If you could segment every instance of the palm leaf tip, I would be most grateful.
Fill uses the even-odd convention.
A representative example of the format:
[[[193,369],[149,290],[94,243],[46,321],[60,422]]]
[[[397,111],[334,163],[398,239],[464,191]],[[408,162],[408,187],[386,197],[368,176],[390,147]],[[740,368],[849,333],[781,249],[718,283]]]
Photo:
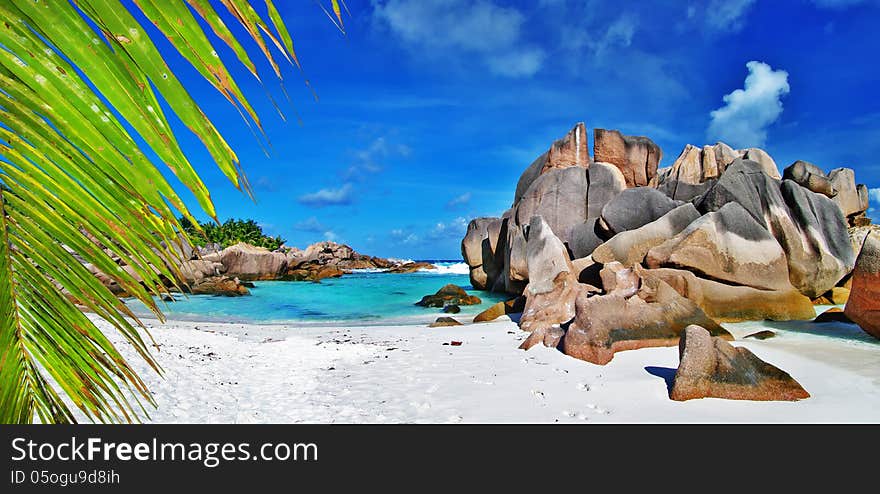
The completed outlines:
[[[157,372],[161,369],[150,352],[151,335],[110,288],[111,284],[144,303],[162,318],[154,296],[181,282],[180,257],[174,247],[185,239],[178,215],[194,223],[194,217],[157,165],[147,157],[151,152],[190,190],[206,215],[217,218],[210,193],[188,159],[170,125],[168,110],[199,138],[219,168],[235,186],[250,190],[236,153],[197,104],[126,3],[116,0],[79,0],[75,2],[35,2],[31,0],[0,1],[0,113],[0,423],[73,422],[79,417],[101,422],[138,421],[154,402],[145,383],[115,345],[124,345]],[[239,112],[262,130],[260,119],[193,14],[198,14],[218,39],[231,47],[236,59],[259,79],[255,63],[229,30],[209,0],[138,0],[135,4],[173,46]],[[286,58],[299,67],[292,39],[273,4],[265,20],[245,0],[217,0],[241,23],[280,79],[281,73],[267,47],[266,37]],[[109,329],[120,336],[111,340],[105,332]]]

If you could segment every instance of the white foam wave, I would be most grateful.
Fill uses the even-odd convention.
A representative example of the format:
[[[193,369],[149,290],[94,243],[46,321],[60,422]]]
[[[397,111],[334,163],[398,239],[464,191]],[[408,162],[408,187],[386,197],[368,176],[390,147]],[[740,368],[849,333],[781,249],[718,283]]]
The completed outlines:
[[[389,258],[387,260],[394,264],[400,265],[414,262],[414,260],[410,259]]]
[[[460,262],[462,263],[435,263],[436,269],[424,269],[419,271],[436,274],[469,274],[469,267],[466,263]]]

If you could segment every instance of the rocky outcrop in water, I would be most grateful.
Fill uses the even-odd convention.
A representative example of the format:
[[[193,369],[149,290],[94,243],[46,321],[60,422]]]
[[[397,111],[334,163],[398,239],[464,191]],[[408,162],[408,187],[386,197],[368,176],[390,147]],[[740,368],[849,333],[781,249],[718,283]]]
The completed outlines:
[[[199,249],[175,246],[175,251],[181,257],[174,262],[179,269],[184,285],[181,289],[197,294],[244,295],[249,293],[245,284],[250,281],[267,280],[308,281],[317,282],[323,279],[338,277],[357,269],[376,269],[402,273],[437,268],[429,263],[403,263],[357,253],[349,246],[332,242],[319,242],[302,250],[295,248],[285,248],[274,251],[244,243],[240,243],[221,249],[215,244]],[[89,269],[119,297],[129,296],[107,277],[93,268]],[[166,287],[172,290],[176,289],[171,280],[167,280]]]
[[[453,284],[448,284],[440,289],[434,294],[426,295],[418,302],[415,305],[426,307],[433,307],[444,308],[445,306],[454,305],[460,306],[467,305],[477,305],[482,302],[478,297],[469,295],[463,288]]]

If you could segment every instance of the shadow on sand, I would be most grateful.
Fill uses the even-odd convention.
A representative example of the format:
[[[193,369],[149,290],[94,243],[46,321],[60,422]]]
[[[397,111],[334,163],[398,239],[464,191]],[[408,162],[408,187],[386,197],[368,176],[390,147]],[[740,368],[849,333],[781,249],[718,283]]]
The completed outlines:
[[[673,385],[675,376],[677,369],[673,368],[659,367],[653,366],[649,366],[644,368],[648,373],[657,377],[664,379],[667,387],[667,391],[671,392]]]
[[[828,337],[852,341],[858,341],[873,344],[880,345],[880,339],[875,338],[864,331],[857,325],[853,323],[835,322],[824,322],[818,323],[811,321],[790,321],[784,322],[764,321],[761,326],[768,329],[787,331],[797,333]]]

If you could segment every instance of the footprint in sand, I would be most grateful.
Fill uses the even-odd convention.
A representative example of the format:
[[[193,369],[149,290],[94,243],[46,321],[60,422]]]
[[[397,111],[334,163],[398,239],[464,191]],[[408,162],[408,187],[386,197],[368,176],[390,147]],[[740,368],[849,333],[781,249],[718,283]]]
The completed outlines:
[[[592,410],[596,413],[602,415],[610,415],[612,412],[601,407],[595,404],[589,403],[585,406]]]
[[[532,395],[540,402],[541,402],[543,406],[547,406],[544,402],[545,398],[545,396],[543,392],[539,390],[531,390]]]

